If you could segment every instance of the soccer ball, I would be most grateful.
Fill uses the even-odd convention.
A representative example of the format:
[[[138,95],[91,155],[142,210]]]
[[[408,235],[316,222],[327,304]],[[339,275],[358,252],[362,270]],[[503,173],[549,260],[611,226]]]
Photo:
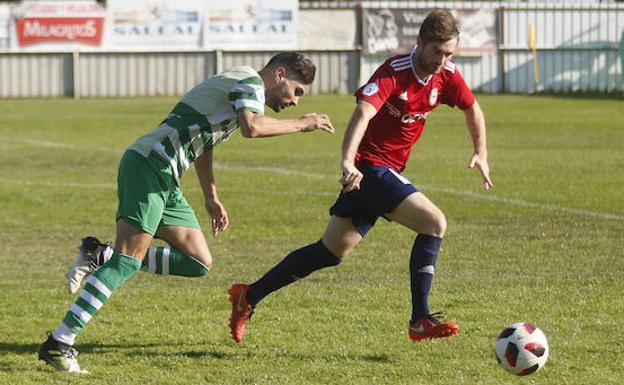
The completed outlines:
[[[549,347],[547,339],[544,333],[538,328],[528,323],[514,323],[503,330],[498,337],[495,345],[496,357],[499,364],[507,371],[513,374],[521,376],[528,375],[537,371],[545,365],[549,355]]]

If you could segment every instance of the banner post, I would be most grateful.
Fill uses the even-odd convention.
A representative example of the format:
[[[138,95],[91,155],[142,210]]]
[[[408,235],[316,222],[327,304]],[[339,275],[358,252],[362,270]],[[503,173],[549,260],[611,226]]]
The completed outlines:
[[[534,93],[538,93],[539,74],[536,41],[535,25],[532,21],[530,24],[530,30],[528,42],[528,49],[532,51],[533,69],[534,89]]]
[[[72,73],[73,77],[73,99],[80,99],[81,86],[80,75],[81,70],[80,69],[80,54],[77,50],[72,53],[72,63],[73,69]]]
[[[621,70],[621,77],[623,84],[624,82],[624,30],[621,35],[620,44],[620,52]]]

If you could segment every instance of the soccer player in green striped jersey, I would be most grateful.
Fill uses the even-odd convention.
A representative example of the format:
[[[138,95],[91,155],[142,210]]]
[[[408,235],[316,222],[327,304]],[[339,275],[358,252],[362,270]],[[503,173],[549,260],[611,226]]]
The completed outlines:
[[[189,91],[177,104],[157,128],[135,141],[123,155],[118,172],[118,208],[116,216],[116,241],[114,246],[101,244],[93,237],[85,238],[76,259],[69,272],[69,292],[77,291],[83,278],[90,274],[79,296],[57,328],[39,348],[39,358],[58,370],[83,373],[76,359],[78,353],[73,347],[75,338],[115,291],[140,269],[155,273],[195,277],[207,275],[212,264],[212,257],[194,212],[179,189],[179,181],[185,171],[194,164],[204,196],[205,207],[212,219],[212,232],[215,237],[229,226],[227,211],[218,196],[213,171],[213,147],[226,140],[238,128],[246,138],[258,138],[319,129],[332,134],[334,129],[328,115],[311,113],[296,119],[277,119],[263,115],[265,105],[278,112],[287,107],[297,105],[300,97],[308,93],[315,76],[316,67],[310,60],[299,53],[290,52],[277,54],[258,72],[247,66],[235,67],[213,76]],[[167,247],[150,248],[150,243],[155,236],[168,243]]]

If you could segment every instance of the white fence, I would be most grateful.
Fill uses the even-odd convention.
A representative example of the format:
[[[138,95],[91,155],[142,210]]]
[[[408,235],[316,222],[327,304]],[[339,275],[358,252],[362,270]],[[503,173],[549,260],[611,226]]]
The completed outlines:
[[[431,9],[437,7],[459,9],[496,9],[497,39],[497,52],[478,56],[456,56],[455,60],[466,80],[475,90],[491,93],[507,92],[514,93],[528,93],[534,91],[533,56],[528,49],[529,27],[531,23],[535,25],[539,84],[538,91],[561,92],[624,92],[624,6],[616,4],[532,4],[481,2],[417,2],[380,1],[367,3],[367,7],[390,7],[420,9]],[[382,62],[383,58],[362,56],[361,76],[366,77]],[[339,2],[332,4],[309,1],[308,6],[345,6]]]
[[[455,60],[467,81],[475,90],[490,93],[508,92],[526,93],[534,91],[532,53],[527,49],[530,23],[534,23],[536,31],[537,57],[539,72],[539,91],[566,92],[623,92],[624,87],[621,45],[624,38],[624,5],[605,4],[593,5],[546,5],[482,2],[368,2],[365,6],[373,8],[396,7],[428,10],[437,7],[450,7],[458,9],[493,9],[496,13],[496,51],[475,56],[457,56]],[[221,69],[234,65],[247,64],[259,69],[274,52],[260,51],[100,52],[74,52],[22,53],[0,50],[0,97],[103,97],[170,96],[182,94],[188,89]],[[352,93],[385,58],[366,54],[362,47],[362,30],[355,34],[355,41],[344,40],[343,46],[333,45],[330,50],[314,45],[314,40],[309,38],[313,32],[307,32],[307,43],[299,49],[311,57],[319,69],[312,93]],[[302,17],[311,15],[319,21],[323,14],[339,13],[343,15],[353,13],[361,21],[362,9],[343,2],[322,3],[302,1],[299,12]],[[319,28],[319,37],[327,24],[311,22],[309,28]]]
[[[245,64],[260,69],[275,52],[205,52],[122,52],[58,53],[0,53],[0,97],[118,97],[155,96],[174,96],[182,94],[195,85],[222,69],[232,66]],[[359,81],[359,51],[306,51],[305,54],[310,57],[317,66],[317,78],[312,87],[311,92],[316,94],[335,93],[346,94],[357,88]]]
[[[538,63],[540,82],[540,90],[559,92],[582,91],[604,92],[623,91],[622,56],[620,49],[624,35],[624,7],[611,5],[598,7],[556,8],[549,9],[515,8],[505,10],[502,14],[502,52],[504,79],[503,89],[509,92],[527,92],[527,78],[531,80],[533,75],[531,54],[526,49],[529,23],[534,22],[536,26],[536,44],[538,48]]]

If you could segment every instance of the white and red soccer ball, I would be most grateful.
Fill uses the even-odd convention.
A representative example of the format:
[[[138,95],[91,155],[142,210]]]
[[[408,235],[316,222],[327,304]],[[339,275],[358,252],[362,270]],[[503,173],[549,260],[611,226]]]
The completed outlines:
[[[505,328],[497,338],[495,346],[497,362],[507,371],[513,374],[521,376],[528,375],[537,371],[545,365],[549,355],[549,347],[547,339],[544,333],[538,328],[528,323],[515,323]]]

